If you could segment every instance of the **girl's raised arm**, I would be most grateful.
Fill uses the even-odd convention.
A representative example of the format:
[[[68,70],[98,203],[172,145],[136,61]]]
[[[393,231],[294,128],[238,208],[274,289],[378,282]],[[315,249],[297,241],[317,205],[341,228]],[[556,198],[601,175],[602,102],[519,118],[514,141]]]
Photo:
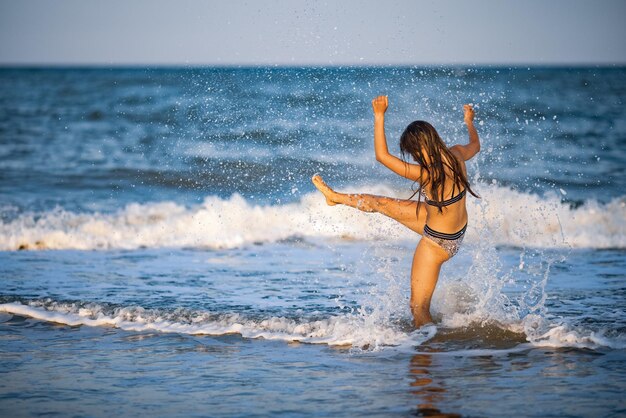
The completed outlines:
[[[456,145],[450,148],[452,152],[465,161],[466,161],[474,157],[480,150],[480,142],[477,131],[473,124],[474,112],[472,105],[467,104],[463,106],[464,110],[464,122],[466,123],[469,135],[469,143],[466,145]]]
[[[388,152],[384,124],[384,116],[388,106],[388,96],[379,96],[372,100],[372,105],[374,113],[374,143],[376,160],[392,171],[401,176],[416,181],[420,179],[421,169],[419,165],[408,163],[392,155]]]

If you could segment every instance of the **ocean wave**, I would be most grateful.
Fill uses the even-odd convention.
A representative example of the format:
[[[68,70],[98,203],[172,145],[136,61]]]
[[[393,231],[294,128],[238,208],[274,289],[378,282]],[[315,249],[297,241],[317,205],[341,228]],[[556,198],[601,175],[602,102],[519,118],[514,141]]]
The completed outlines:
[[[170,201],[129,205],[112,214],[95,213],[76,213],[59,209],[42,213],[26,213],[0,225],[0,250],[39,249],[76,249],[80,250],[109,249],[130,249],[159,247],[234,248],[257,243],[269,243],[296,237],[374,240],[415,240],[415,234],[382,215],[364,213],[342,206],[328,207],[320,193],[308,193],[297,203],[258,206],[236,194],[227,199],[209,196],[199,205],[188,207]],[[469,223],[466,242],[470,244],[486,239],[494,245],[551,248],[626,248],[626,198],[622,197],[605,204],[590,199],[574,209],[557,195],[540,196],[495,185],[482,185],[475,187],[482,199],[468,198]],[[383,185],[366,188],[369,193],[406,197],[406,193],[402,193]],[[363,190],[362,186],[349,191]]]
[[[305,319],[299,320],[281,317],[250,318],[238,313],[213,313],[204,311],[145,309],[141,307],[109,307],[95,303],[68,303],[46,300],[44,301],[32,301],[27,304],[15,303],[0,304],[0,312],[29,317],[43,321],[75,326],[107,326],[135,332],[150,331],[196,335],[218,335],[238,334],[245,338],[257,338],[338,346],[349,346],[372,350],[387,346],[397,346],[408,342],[418,344],[428,338],[429,334],[420,334],[425,338],[416,341],[415,333],[407,333],[374,323],[369,317],[356,314],[350,314],[310,320]]]
[[[428,325],[413,331],[393,323],[382,324],[376,317],[363,313],[347,314],[317,319],[297,319],[275,316],[252,318],[239,313],[216,313],[183,309],[166,310],[162,309],[147,309],[137,306],[125,307],[102,305],[97,303],[60,302],[47,299],[30,301],[26,304],[15,302],[0,304],[0,313],[28,317],[42,321],[74,326],[98,326],[111,327],[134,332],[153,332],[219,336],[238,333],[242,338],[275,340],[349,347],[373,351],[389,348],[411,350],[431,340],[436,343],[447,342],[453,352],[462,352],[468,350],[508,350],[515,346],[527,346],[561,348],[566,347],[596,349],[601,348],[626,349],[626,340],[623,335],[611,338],[601,331],[596,332],[566,324],[553,324],[548,326],[544,318],[530,316],[514,323],[504,324],[496,322],[481,323],[468,319],[459,324],[438,330],[440,326]],[[476,341],[480,342],[484,347],[474,345]],[[469,338],[473,341],[459,341]],[[537,327],[538,321],[543,323]]]
[[[626,338],[623,334],[615,337],[606,335],[606,332],[602,330],[598,331],[591,331],[574,327],[568,324],[552,325],[547,331],[534,336],[530,341],[534,346],[541,347],[559,348],[563,347],[578,348],[588,348],[593,349],[599,347],[606,347],[614,349],[626,349]]]

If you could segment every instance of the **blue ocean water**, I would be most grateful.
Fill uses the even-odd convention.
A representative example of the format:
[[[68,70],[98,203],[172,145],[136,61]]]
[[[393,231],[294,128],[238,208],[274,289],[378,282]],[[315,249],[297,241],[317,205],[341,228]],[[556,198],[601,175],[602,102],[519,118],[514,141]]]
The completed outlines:
[[[356,415],[393,416],[440,414],[481,416],[595,416],[618,416],[626,412],[622,394],[626,388],[626,179],[626,69],[622,67],[564,68],[432,68],[117,68],[0,69],[0,368],[0,409],[1,413],[78,415],[145,414],[172,416]],[[381,93],[389,96],[387,135],[391,152],[398,152],[397,137],[412,119],[429,120],[449,145],[466,141],[461,105],[474,103],[483,148],[468,170],[481,199],[468,200],[470,223],[462,251],[444,266],[432,304],[437,325],[413,330],[408,305],[411,254],[419,237],[379,215],[326,205],[309,180],[317,171],[337,190],[410,197],[412,185],[375,164],[370,100]]]

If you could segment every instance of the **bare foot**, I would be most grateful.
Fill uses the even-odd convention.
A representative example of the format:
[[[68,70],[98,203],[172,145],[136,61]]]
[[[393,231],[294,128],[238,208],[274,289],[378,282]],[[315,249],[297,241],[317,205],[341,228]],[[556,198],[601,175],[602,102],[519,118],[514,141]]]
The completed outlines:
[[[414,318],[414,324],[415,328],[420,328],[420,327],[429,323],[433,323],[433,321],[432,316],[431,316],[429,311],[420,309],[416,307],[412,309],[412,313]]]
[[[332,206],[337,204],[333,199],[334,195],[336,194],[323,180],[319,174],[315,174],[312,178],[312,181],[316,188],[326,197],[326,201],[328,205]]]
[[[418,329],[422,327],[423,326],[430,324],[434,324],[434,321],[432,320],[414,320],[414,325],[415,329]]]

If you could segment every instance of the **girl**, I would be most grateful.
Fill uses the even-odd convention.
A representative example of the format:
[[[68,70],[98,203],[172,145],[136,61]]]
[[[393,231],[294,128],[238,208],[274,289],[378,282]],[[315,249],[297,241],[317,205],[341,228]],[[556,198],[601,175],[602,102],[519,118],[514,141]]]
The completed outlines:
[[[403,160],[389,154],[384,129],[384,116],[388,106],[388,96],[379,96],[372,101],[374,116],[374,137],[376,160],[395,173],[418,183],[419,188],[412,197],[419,192],[418,202],[364,194],[349,194],[339,193],[327,186],[319,175],[312,176],[313,184],[325,195],[328,205],[343,204],[367,212],[380,212],[423,236],[418,244],[414,255],[411,272],[411,292],[410,305],[416,328],[432,321],[430,304],[442,264],[456,254],[465,234],[468,218],[466,207],[466,196],[468,192],[477,197],[468,184],[465,162],[475,156],[480,151],[480,141],[473,123],[474,111],[471,105],[464,105],[464,120],[469,133],[469,143],[465,145],[446,146],[432,125],[424,121],[415,121],[408,125],[399,139]],[[405,162],[408,154],[417,164]],[[420,201],[423,195],[425,204]]]

